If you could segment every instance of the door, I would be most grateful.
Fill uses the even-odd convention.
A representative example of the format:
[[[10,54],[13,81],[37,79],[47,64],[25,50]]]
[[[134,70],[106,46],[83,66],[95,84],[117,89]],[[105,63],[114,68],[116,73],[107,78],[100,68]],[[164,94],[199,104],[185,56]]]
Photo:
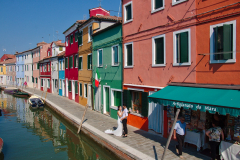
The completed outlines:
[[[101,87],[99,84],[99,87],[96,87],[95,92],[95,104],[94,109],[97,111],[101,111]]]
[[[88,85],[88,93],[87,104],[90,106],[92,106],[92,85]]]
[[[54,83],[54,79],[52,79],[52,93],[54,93],[54,86],[55,88]]]
[[[110,112],[110,107],[109,104],[110,106],[109,99],[110,99],[109,96],[109,89],[110,91],[109,87],[104,87],[104,93],[105,91],[104,98],[104,113],[105,113],[109,114]]]
[[[65,96],[65,80],[62,80],[62,96]]]
[[[154,130],[154,131],[159,133],[163,133],[163,117],[164,115],[163,110],[163,106],[157,103],[152,103],[154,102],[150,103],[149,104],[148,118],[149,124],[148,128]],[[150,95],[156,92],[149,92],[149,96]]]
[[[75,81],[72,81],[72,100],[75,100]]]
[[[68,97],[68,79],[66,79],[65,83],[66,81],[66,97]]]

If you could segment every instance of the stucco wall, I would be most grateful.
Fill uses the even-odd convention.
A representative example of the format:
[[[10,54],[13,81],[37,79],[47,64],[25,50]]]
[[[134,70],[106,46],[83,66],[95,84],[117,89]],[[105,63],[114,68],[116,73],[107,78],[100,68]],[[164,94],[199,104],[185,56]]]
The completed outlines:
[[[52,86],[52,93],[57,94],[58,94],[58,85],[59,87],[58,82],[58,60],[56,56],[55,58],[51,58],[51,76],[52,82],[51,80]],[[57,85],[55,85],[55,80],[57,80]],[[54,79],[54,83],[53,81]]]

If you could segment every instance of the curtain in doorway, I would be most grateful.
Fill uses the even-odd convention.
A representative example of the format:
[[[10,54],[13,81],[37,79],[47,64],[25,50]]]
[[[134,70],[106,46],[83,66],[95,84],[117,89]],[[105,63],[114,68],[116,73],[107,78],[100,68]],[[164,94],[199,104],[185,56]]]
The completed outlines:
[[[95,104],[94,109],[97,111],[101,111],[101,86],[97,87],[95,89]]]
[[[149,103],[148,119],[149,123],[148,128],[154,130],[155,132],[162,133],[163,129],[163,106],[159,104],[155,103],[151,102],[153,103]]]
[[[91,85],[89,85],[88,88],[88,93],[87,104],[90,106],[92,106],[92,92]]]

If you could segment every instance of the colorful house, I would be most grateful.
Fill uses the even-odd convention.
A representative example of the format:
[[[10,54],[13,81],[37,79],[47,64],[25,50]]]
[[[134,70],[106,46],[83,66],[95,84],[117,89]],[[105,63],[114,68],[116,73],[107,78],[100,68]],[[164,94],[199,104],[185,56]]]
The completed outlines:
[[[6,72],[7,78],[6,77],[7,83],[7,85],[16,85],[16,58],[11,58],[13,59],[9,59],[5,61],[6,68]]]
[[[20,52],[18,52],[20,53],[16,52],[16,72],[17,84],[20,86],[22,86],[24,82],[24,63],[25,57],[24,59],[25,54]]]
[[[6,85],[7,84],[6,77],[6,66],[4,61],[2,62],[0,62],[0,84],[2,85]]]
[[[62,52],[57,55],[58,59],[58,63],[59,69],[58,68],[59,74],[58,72],[59,78],[58,76],[59,91],[59,95],[62,96],[66,96],[65,76],[65,60],[64,55],[65,57],[65,51]]]
[[[52,55],[51,56],[51,83],[52,89],[51,93],[58,94],[59,87],[58,78],[59,78],[58,71],[59,73],[58,68],[58,56],[57,56],[60,52],[65,51],[65,44],[60,42],[62,41],[60,40],[56,41],[53,41],[50,46]]]
[[[6,60],[15,58],[15,55],[9,54],[5,54],[0,58],[0,62],[6,61]]]
[[[79,43],[79,68],[78,76],[79,88],[79,102],[80,104],[85,106],[87,105],[92,106],[92,97],[93,93],[92,80],[92,34],[102,30],[113,24],[117,22],[119,18],[114,16],[110,16],[109,11],[104,10],[100,7],[94,9],[90,9],[89,12],[90,18],[81,24],[78,28],[79,36],[78,35]],[[93,108],[99,109],[99,107],[95,107]]]
[[[100,111],[104,114],[108,114],[113,118],[117,119],[117,108],[122,105],[122,69],[123,71],[122,62],[122,26],[121,19],[119,19],[119,22],[93,34],[92,45],[93,43],[93,53],[92,62],[93,68],[92,72],[93,82],[92,82],[94,90],[94,110]],[[97,75],[100,77],[100,83],[98,87],[94,82]]]
[[[78,49],[79,45],[78,36],[80,34],[77,29],[77,27],[83,23],[85,21],[78,20],[80,21],[77,21],[70,27],[65,31],[62,33],[65,35],[66,39],[65,46],[66,46],[65,59],[65,75],[66,97],[67,97],[72,100],[73,100],[78,103],[79,103],[78,88]]]
[[[128,118],[128,124],[147,131],[150,129],[162,134],[167,133],[167,129],[163,127],[164,118],[166,118],[166,112],[163,106],[152,103],[148,103],[148,96],[165,87],[170,82],[185,82],[196,83],[196,74],[194,71],[196,64],[196,25],[191,25],[198,21],[192,16],[196,14],[196,7],[193,1],[179,0],[148,0],[144,1],[134,0],[124,0],[122,1],[123,32],[123,64],[124,68],[123,75],[123,102],[127,104],[127,106],[131,112]]]

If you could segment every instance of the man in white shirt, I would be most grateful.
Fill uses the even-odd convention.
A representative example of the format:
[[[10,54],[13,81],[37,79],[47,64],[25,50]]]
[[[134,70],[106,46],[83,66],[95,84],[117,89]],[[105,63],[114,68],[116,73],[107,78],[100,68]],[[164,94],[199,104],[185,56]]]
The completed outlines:
[[[123,131],[124,129],[123,137],[127,137],[128,132],[127,125],[128,110],[125,103],[124,105],[123,103],[123,107],[124,111],[123,109],[123,114],[121,119],[123,124]]]
[[[180,158],[183,159],[182,152],[182,148],[184,143],[184,139],[186,134],[186,128],[185,117],[180,117],[182,118],[178,121],[177,122],[174,128],[174,139],[177,139],[178,143],[178,145],[176,145],[176,149],[178,153]]]

